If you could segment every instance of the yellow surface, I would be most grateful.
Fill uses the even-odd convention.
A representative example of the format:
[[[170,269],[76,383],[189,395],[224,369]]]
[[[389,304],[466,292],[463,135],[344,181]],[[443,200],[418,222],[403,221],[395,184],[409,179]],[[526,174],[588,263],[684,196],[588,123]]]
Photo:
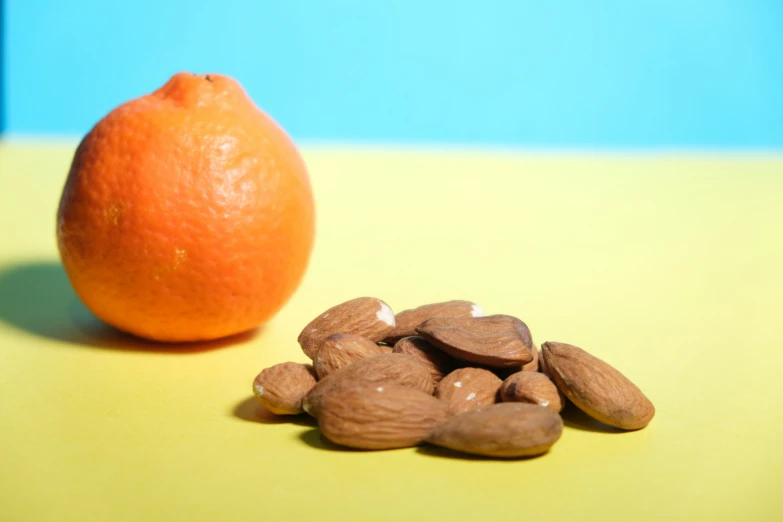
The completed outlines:
[[[16,521],[443,520],[771,521],[783,519],[783,383],[783,158],[513,155],[506,153],[307,149],[306,154],[318,202],[318,239],[308,276],[288,307],[258,333],[223,342],[187,347],[161,347],[128,337],[102,326],[76,299],[59,264],[54,239],[54,214],[74,144],[42,145],[0,144],[0,521]],[[489,313],[510,313],[528,322],[536,341],[555,340],[576,344],[607,360],[636,382],[656,404],[658,414],[647,429],[631,433],[604,433],[572,421],[548,456],[513,462],[450,458],[430,449],[365,452],[339,451],[324,443],[306,419],[290,423],[258,418],[249,384],[260,369],[285,360],[305,361],[295,340],[302,326],[326,307],[359,295],[381,296],[397,310],[449,298],[476,300]]]

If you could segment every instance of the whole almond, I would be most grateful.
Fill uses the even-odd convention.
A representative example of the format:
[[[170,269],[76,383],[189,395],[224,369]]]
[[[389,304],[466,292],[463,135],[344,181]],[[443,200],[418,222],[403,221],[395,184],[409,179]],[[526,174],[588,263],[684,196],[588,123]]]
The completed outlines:
[[[543,358],[555,384],[576,406],[592,417],[606,424],[628,430],[644,428],[651,420],[655,413],[654,406],[638,387],[612,366],[576,346],[554,342],[547,342],[542,345]]]
[[[349,385],[358,384],[388,383],[401,385],[420,390],[428,394],[432,394],[434,386],[428,367],[420,361],[408,355],[391,353],[393,354],[383,354],[365,358],[336,370],[317,383],[304,398],[302,406],[305,411],[314,417],[318,417],[322,400],[327,395],[336,390]]]
[[[505,315],[494,315],[480,318],[437,318],[428,320],[418,326],[416,330],[430,343],[458,359],[483,366],[498,367],[506,367],[521,366],[533,360],[532,350],[533,346],[529,329],[520,319]]]
[[[314,360],[313,365],[318,377],[322,379],[332,372],[344,366],[370,356],[386,353],[380,346],[363,336],[352,334],[337,333],[331,335],[325,339],[317,351]]]
[[[435,384],[441,381],[443,377],[453,370],[456,366],[456,361],[449,355],[433,346],[420,336],[411,336],[400,339],[394,346],[393,352],[409,355],[423,362],[429,369]]]
[[[496,403],[499,388],[503,382],[495,374],[487,369],[467,367],[455,370],[442,379],[435,389],[435,396],[447,404],[452,413],[460,413]]]
[[[534,405],[521,403],[500,403],[454,416],[435,427],[425,440],[429,443],[454,450],[477,455],[508,458],[533,456],[545,453],[561,437],[563,426],[562,418],[553,410]]]
[[[318,419],[319,425],[324,435],[333,442],[349,447],[361,449],[386,449],[407,447],[420,444],[435,426],[443,422],[449,415],[446,406],[431,395],[416,389],[389,383],[376,383],[345,387],[329,394],[323,398]]]
[[[360,297],[332,307],[314,319],[303,329],[298,338],[298,342],[306,355],[313,359],[322,342],[331,335],[337,333],[349,333],[363,336],[374,342],[382,341],[396,326],[394,315],[391,309],[386,303],[379,299],[371,297]]]
[[[523,370],[512,375],[504,380],[500,388],[500,399],[505,402],[520,402],[534,404],[549,408],[556,412],[560,412],[564,405],[560,392],[552,381],[545,374]]]
[[[405,310],[396,314],[395,318],[396,322],[396,327],[384,340],[389,344],[394,344],[404,337],[412,336],[416,336],[416,327],[423,322],[432,318],[455,317],[482,317],[484,314],[482,309],[477,305],[469,301],[458,300],[443,302],[424,305],[417,308]]]
[[[316,383],[316,375],[312,365],[292,362],[284,362],[265,369],[256,377],[253,383],[253,391],[256,398],[271,412],[279,415],[298,414],[303,412],[302,405],[303,398],[313,387]]]
[[[539,361],[540,357],[539,350],[537,346],[533,345],[531,351],[532,357],[533,355],[533,360],[523,365],[521,369],[524,371],[539,372]]]

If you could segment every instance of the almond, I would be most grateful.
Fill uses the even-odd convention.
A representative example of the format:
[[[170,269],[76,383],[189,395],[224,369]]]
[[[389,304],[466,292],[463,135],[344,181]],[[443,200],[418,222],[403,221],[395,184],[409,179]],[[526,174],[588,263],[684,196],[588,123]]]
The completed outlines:
[[[467,367],[455,370],[440,381],[435,391],[435,396],[446,403],[452,413],[460,413],[495,403],[502,381],[488,369]]]
[[[431,395],[434,387],[428,367],[420,361],[407,355],[391,353],[378,355],[362,359],[333,372],[316,384],[304,399],[302,407],[307,412],[316,418],[319,414],[321,401],[327,395],[333,391],[352,384],[381,383],[397,384],[420,390]]]
[[[345,387],[329,394],[322,399],[318,422],[323,433],[330,441],[349,447],[361,449],[386,449],[407,447],[420,444],[435,426],[445,421],[449,414],[446,406],[431,395],[419,390],[399,385],[387,383],[376,383]]]
[[[559,415],[550,409],[523,403],[500,403],[457,415],[436,426],[426,439],[429,443],[458,451],[477,455],[508,458],[533,456],[545,453],[562,436],[563,422]]]
[[[456,358],[467,362],[490,367],[506,367],[521,366],[533,360],[532,350],[533,346],[529,329],[520,319],[505,315],[494,315],[480,318],[437,318],[428,320],[418,326],[416,330],[430,343]]]
[[[654,406],[638,387],[612,366],[576,346],[555,342],[547,342],[542,345],[544,361],[554,383],[576,406],[592,417],[606,424],[628,430],[644,428],[651,420],[655,413]]]
[[[399,353],[411,356],[423,362],[429,369],[435,384],[441,381],[443,377],[453,370],[456,366],[456,361],[446,353],[436,348],[429,343],[421,336],[409,336],[401,339],[395,344],[393,349],[394,353]]]
[[[484,314],[482,309],[477,305],[469,301],[458,300],[443,302],[424,305],[417,308],[405,310],[396,314],[395,318],[396,322],[396,327],[384,340],[389,344],[394,344],[404,337],[415,336],[417,326],[428,319],[448,317],[482,317]]]
[[[512,375],[504,380],[500,388],[500,399],[505,402],[523,402],[550,408],[556,412],[560,412],[564,405],[560,392],[551,380],[545,374],[523,370]]]
[[[546,375],[551,379],[551,375],[547,366],[546,365],[546,361],[543,356],[542,352],[539,349],[539,360],[540,372]]]
[[[380,346],[363,336],[352,334],[339,333],[331,335],[325,339],[316,353],[313,365],[319,378],[322,379],[332,372],[344,366],[370,356],[386,353]]]
[[[302,402],[304,397],[313,387],[316,383],[316,375],[312,365],[292,362],[284,362],[265,369],[256,377],[253,383],[253,392],[260,403],[273,413],[280,415],[303,413]]]
[[[528,363],[527,363],[522,366],[522,370],[524,371],[539,372],[539,362],[540,356],[539,351],[537,346],[533,345],[531,352],[534,359]]]
[[[331,335],[337,333],[349,333],[363,336],[374,342],[382,341],[396,326],[394,315],[390,307],[380,299],[369,297],[360,297],[333,307],[321,314],[307,325],[299,335],[298,342],[307,356],[313,359],[322,342]]]

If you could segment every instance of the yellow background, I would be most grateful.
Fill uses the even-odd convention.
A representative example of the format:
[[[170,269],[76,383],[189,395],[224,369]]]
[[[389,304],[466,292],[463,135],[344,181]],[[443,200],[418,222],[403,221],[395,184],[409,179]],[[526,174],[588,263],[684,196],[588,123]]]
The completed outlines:
[[[502,151],[484,152],[304,149],[318,203],[318,239],[309,271],[297,294],[277,317],[256,333],[221,342],[192,346],[158,346],[114,332],[93,318],[76,299],[59,264],[54,239],[54,215],[74,144],[17,143],[0,145],[0,515],[1,521],[446,520],[636,520],[770,521],[783,519],[783,377],[783,158],[755,157],[520,155]],[[287,360],[306,361],[295,340],[302,326],[327,307],[362,294],[380,297],[397,310],[446,299],[474,299],[488,312],[516,315],[529,324],[536,343],[554,340],[577,344],[613,364],[638,384],[656,405],[657,415],[648,428],[634,433],[606,433],[576,417],[548,455],[525,461],[460,460],[428,448],[378,452],[341,451],[322,441],[307,419],[283,423],[259,414],[251,395],[251,380],[264,367]]]

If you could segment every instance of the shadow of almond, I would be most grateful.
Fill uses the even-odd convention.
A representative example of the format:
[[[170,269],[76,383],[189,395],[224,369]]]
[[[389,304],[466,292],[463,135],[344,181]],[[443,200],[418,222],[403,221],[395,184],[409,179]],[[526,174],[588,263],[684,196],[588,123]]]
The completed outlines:
[[[476,455],[455,451],[450,449],[431,445],[423,445],[416,449],[417,453],[431,457],[448,458],[448,459],[481,461],[504,462],[516,462],[536,459],[545,456],[548,452],[540,455],[525,457],[513,457],[507,458]]]
[[[302,426],[313,427],[317,425],[316,419],[306,414],[296,415],[276,415],[260,404],[256,398],[252,396],[236,404],[232,412],[233,416],[246,421],[264,424],[290,424]]]
[[[336,444],[327,439],[317,427],[309,430],[304,431],[297,436],[302,442],[311,447],[322,450],[352,453],[372,453],[372,450],[365,450],[350,448]]]
[[[485,461],[510,461],[527,460],[538,457],[531,457],[511,459],[500,459],[496,458],[479,456],[462,453],[439,447],[427,445],[418,446],[414,448],[407,447],[384,450],[365,450],[352,448],[333,443],[327,438],[322,433],[317,427],[309,430],[304,431],[296,436],[307,445],[316,449],[339,452],[358,453],[365,453],[369,454],[379,452],[414,450],[420,454],[432,457],[438,457],[451,459]]]

